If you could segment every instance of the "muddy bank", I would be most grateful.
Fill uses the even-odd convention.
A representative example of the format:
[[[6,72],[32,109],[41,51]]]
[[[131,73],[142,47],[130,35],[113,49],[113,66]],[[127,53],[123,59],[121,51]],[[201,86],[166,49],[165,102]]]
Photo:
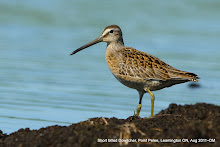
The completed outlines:
[[[9,135],[4,134],[0,130],[0,146],[38,147],[55,146],[59,147],[86,146],[95,146],[99,145],[106,146],[118,146],[122,145],[131,146],[137,146],[138,143],[141,146],[174,146],[178,145],[191,146],[220,146],[219,139],[220,141],[220,107],[214,105],[202,103],[199,103],[194,105],[186,105],[182,106],[174,104],[171,104],[167,109],[163,110],[153,118],[140,118],[135,116],[131,116],[126,119],[108,118],[92,118],[86,121],[71,125],[67,127],[53,126],[48,127],[37,130],[21,129]],[[132,142],[134,143],[127,143]]]

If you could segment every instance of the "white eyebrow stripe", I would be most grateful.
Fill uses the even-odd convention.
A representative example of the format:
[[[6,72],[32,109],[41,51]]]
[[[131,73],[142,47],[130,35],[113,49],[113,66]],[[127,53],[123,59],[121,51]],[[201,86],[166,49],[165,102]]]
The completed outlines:
[[[102,36],[104,36],[112,29],[106,29],[102,34]]]
[[[109,28],[105,30],[102,34],[102,36],[105,36],[108,32],[109,34],[109,31],[113,29],[119,31],[121,31],[117,28]]]

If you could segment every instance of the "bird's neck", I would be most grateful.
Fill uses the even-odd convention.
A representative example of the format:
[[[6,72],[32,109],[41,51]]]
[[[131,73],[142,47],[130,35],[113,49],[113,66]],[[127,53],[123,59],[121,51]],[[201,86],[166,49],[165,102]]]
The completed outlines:
[[[112,42],[111,42],[107,44],[107,51],[110,52],[114,52],[119,50],[123,48],[124,48],[124,44],[123,41],[118,41],[120,40]]]

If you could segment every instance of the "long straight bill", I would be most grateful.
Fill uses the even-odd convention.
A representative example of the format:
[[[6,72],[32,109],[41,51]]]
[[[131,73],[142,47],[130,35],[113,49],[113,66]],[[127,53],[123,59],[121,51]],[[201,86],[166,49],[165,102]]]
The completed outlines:
[[[72,55],[82,50],[91,46],[100,42],[102,42],[102,38],[100,35],[100,37],[86,44],[72,52],[70,55]]]

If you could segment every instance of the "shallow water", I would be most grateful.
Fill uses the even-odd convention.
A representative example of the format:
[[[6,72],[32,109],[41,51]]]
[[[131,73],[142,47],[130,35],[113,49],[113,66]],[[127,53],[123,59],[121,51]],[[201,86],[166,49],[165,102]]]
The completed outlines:
[[[182,84],[154,92],[156,97],[155,104],[155,114],[163,109],[167,108],[170,103],[185,104],[194,104],[198,102],[205,102],[220,105],[219,99],[220,95],[219,86],[220,88],[220,45],[219,41],[220,37],[220,2],[216,0],[211,2],[205,1],[173,1],[165,2],[147,1],[138,3],[134,1],[128,1],[124,3],[120,1],[90,1],[86,0],[82,1],[43,1],[25,0],[17,2],[9,1],[0,1],[0,68],[1,72],[0,81],[0,129],[5,133],[10,133],[19,129],[28,127],[32,129],[36,129],[50,125],[67,125],[88,119],[92,117],[111,117],[126,118],[131,115],[133,115],[139,100],[137,92],[124,86],[115,79],[109,70],[105,60],[105,53],[106,43],[101,43],[91,47],[73,56],[68,55],[75,49],[99,36],[105,27],[112,24],[117,24],[122,28],[125,45],[130,46],[142,51],[147,52],[157,57],[171,65],[179,69],[196,73],[201,79],[199,82],[200,88],[189,88],[189,83]],[[150,113],[150,96],[146,93],[142,102],[141,117],[149,117]]]

